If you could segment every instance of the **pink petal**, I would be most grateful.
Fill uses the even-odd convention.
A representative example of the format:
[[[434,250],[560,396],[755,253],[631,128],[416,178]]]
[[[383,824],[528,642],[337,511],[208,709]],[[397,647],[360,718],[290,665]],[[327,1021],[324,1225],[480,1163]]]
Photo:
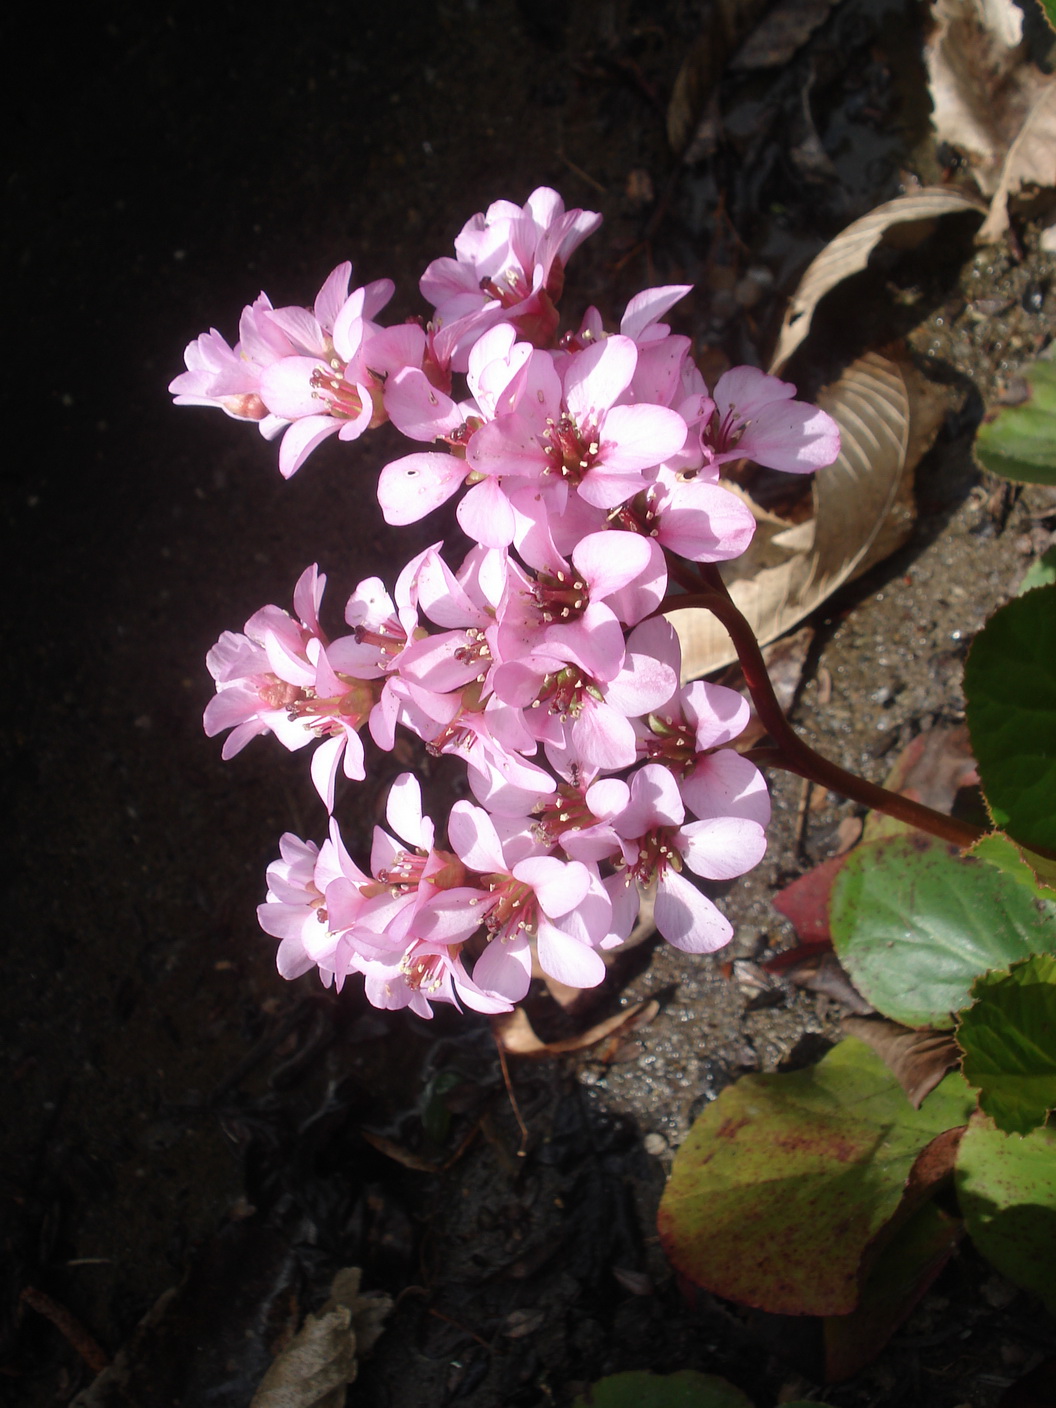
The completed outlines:
[[[727,743],[740,734],[748,724],[750,713],[748,702],[736,691],[723,686],[696,681],[684,687],[682,698],[685,715],[695,728],[696,748],[701,751]]]
[[[792,399],[795,395],[795,386],[750,366],[739,366],[729,370],[720,377],[713,392],[713,399],[723,417],[729,409],[734,411],[740,420],[751,418],[772,403]]]
[[[760,823],[736,817],[720,817],[689,823],[678,834],[677,843],[687,865],[697,874],[712,880],[729,880],[744,873],[759,863],[766,851],[766,835]]]
[[[386,810],[387,821],[397,835],[405,842],[413,846],[428,851],[431,847],[433,838],[431,822],[426,828],[422,810],[420,784],[411,773],[402,773],[395,780],[390,788]]]
[[[833,463],[839,454],[840,434],[835,421],[827,413],[805,402],[785,401],[767,407],[756,413],[737,445],[738,452],[769,468],[797,473],[809,473]]]
[[[657,928],[666,940],[681,951],[692,953],[712,952],[724,946],[732,938],[733,930],[729,922],[711,902],[689,880],[669,869],[659,879],[654,908],[654,917]]]
[[[314,785],[328,812],[333,813],[336,778],[337,770],[346,745],[346,736],[342,734],[325,740],[315,751],[311,761],[311,774]]]
[[[746,550],[754,534],[756,521],[747,504],[725,488],[701,478],[676,483],[666,496],[666,504],[660,517],[658,537],[663,546],[692,561],[712,562],[730,560]]]
[[[492,939],[474,965],[473,979],[479,988],[499,994],[515,1004],[527,994],[531,979],[531,951],[527,941],[522,935],[508,941]]]
[[[537,856],[520,861],[513,869],[513,876],[535,890],[541,909],[552,918],[558,918],[566,914],[582,901],[589,888],[589,873],[583,864],[575,862],[565,863],[554,857]]]
[[[502,491],[497,479],[489,477],[470,488],[457,507],[456,515],[463,530],[470,538],[491,548],[503,548],[513,542],[516,530],[516,521],[510,501]]]
[[[544,918],[540,918],[537,930],[537,948],[539,963],[544,972],[557,981],[576,988],[591,988],[601,983],[605,975],[605,963],[595,949],[563,932]]]
[[[326,365],[316,357],[298,356],[283,358],[265,369],[261,377],[259,393],[269,412],[290,420],[319,415],[322,402],[311,384],[311,379],[318,370],[327,371]]]
[[[506,863],[495,827],[487,813],[467,802],[459,801],[452,807],[448,822],[448,833],[450,845],[468,867],[482,874],[507,874]]]
[[[700,820],[723,816],[740,817],[766,826],[770,820],[771,808],[770,798],[764,777],[750,761],[731,749],[722,749],[699,759],[692,773],[682,782],[682,794],[687,805]]]
[[[614,403],[631,382],[637,362],[637,348],[631,339],[617,334],[574,354],[564,373],[565,401],[570,413],[577,420],[597,417]]]
[[[595,704],[586,706],[573,723],[570,731],[573,747],[582,761],[590,767],[600,770],[615,770],[632,765],[636,756],[636,742],[633,729],[628,719],[606,704]]]
[[[621,321],[620,330],[622,334],[637,341],[646,330],[651,328],[664,314],[687,294],[692,291],[693,285],[679,285],[645,289],[630,300]]]
[[[659,464],[680,451],[685,443],[687,431],[685,422],[677,412],[668,408],[649,404],[614,406],[605,416],[600,432],[602,439],[601,459],[606,469],[614,473],[637,471]]]
[[[647,568],[651,559],[650,540],[635,533],[615,533],[608,531],[587,535],[573,551],[572,560],[578,571],[588,582],[592,599],[598,601],[631,583]]]
[[[394,526],[403,526],[418,521],[451,498],[459,489],[467,473],[465,462],[447,454],[432,452],[419,452],[389,463],[382,469],[377,486],[377,496],[387,523]]]
[[[328,331],[332,332],[337,316],[348,297],[348,287],[353,267],[349,261],[344,261],[335,268],[327,278],[319,292],[315,301],[314,312],[319,324]]]
[[[310,453],[327,438],[339,430],[341,425],[340,421],[325,415],[312,415],[296,421],[287,430],[280,445],[279,458],[279,470],[284,478],[290,478],[301,466]]]
[[[647,764],[631,777],[630,802],[613,823],[618,834],[628,839],[634,839],[659,826],[680,826],[685,817],[684,806],[674,777],[669,769],[659,764]]]
[[[452,399],[436,389],[420,369],[408,366],[386,382],[384,393],[384,407],[396,428],[413,440],[430,441],[456,430],[462,423],[461,411]]]

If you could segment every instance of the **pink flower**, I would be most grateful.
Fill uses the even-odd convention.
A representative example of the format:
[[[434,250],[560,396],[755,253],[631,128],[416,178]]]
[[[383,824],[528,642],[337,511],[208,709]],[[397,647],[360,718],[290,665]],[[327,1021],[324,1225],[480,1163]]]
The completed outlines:
[[[215,329],[189,344],[184,355],[188,370],[169,384],[178,404],[217,405],[236,418],[257,420],[266,439],[287,432],[280,447],[279,467],[285,478],[293,475],[313,449],[332,433],[351,440],[384,417],[380,385],[373,372],[385,373],[403,364],[403,357],[421,359],[426,337],[420,329],[393,329],[384,334],[372,320],[391,298],[395,285],[382,279],[348,294],[352,265],[346,261],[333,270],[320,290],[312,310],[296,307],[274,308],[264,293],[242,312],[239,341],[232,350]]]
[[[271,731],[291,752],[324,738],[312,761],[312,779],[328,810],[332,810],[337,769],[342,763],[346,777],[364,779],[363,754],[359,732],[374,705],[377,691],[370,683],[335,672],[327,656],[327,645],[319,627],[318,610],[326,580],[314,566],[301,575],[293,594],[299,621],[275,606],[264,607],[246,622],[245,635],[225,631],[206,658],[218,692],[205,710],[204,725],[207,737],[232,728],[221,755],[226,759],[236,755],[254,736]]]
[[[604,964],[598,951],[611,938],[611,904],[596,871],[582,863],[536,854],[514,861],[508,859],[491,818],[482,809],[460,801],[452,809],[448,825],[449,840],[467,867],[481,874],[487,887],[475,906],[489,933],[489,944],[474,967],[474,981],[516,1003],[527,993],[531,974],[531,939],[535,942],[541,969],[559,982],[579,987],[597,986],[604,976]]]
[[[276,960],[279,973],[287,979],[296,978],[317,965],[327,986],[337,977],[339,987],[347,970],[348,952],[342,953],[341,934],[331,927],[324,894],[330,883],[341,875],[343,851],[335,829],[335,837],[325,842],[321,849],[312,842],[304,842],[289,832],[280,839],[280,859],[270,864],[267,871],[268,887],[266,902],[257,907],[258,921],[265,932],[280,939]]]
[[[741,555],[749,545],[755,530],[755,518],[746,503],[729,490],[702,474],[676,474],[661,466],[653,483],[614,514],[614,522],[623,528],[647,535],[664,548],[691,561],[704,562],[726,561]]]
[[[347,294],[351,265],[346,262],[333,271],[320,291],[313,313],[297,308],[275,309],[269,320],[289,337],[292,353],[268,364],[260,379],[260,396],[274,418],[268,439],[288,427],[280,447],[279,468],[284,477],[290,477],[321,442],[335,432],[343,440],[356,439],[373,424],[383,421],[381,388],[365,363],[376,360],[368,350],[381,331],[372,320],[390,299],[395,288],[390,280],[381,280]],[[418,340],[424,344],[424,337],[418,329]]]
[[[794,399],[796,387],[748,366],[731,369],[720,377],[713,394],[715,411],[702,433],[702,444],[708,461],[715,466],[742,456],[771,469],[807,474],[836,461],[840,444],[837,423],[821,409]]]
[[[422,812],[420,787],[413,775],[404,773],[395,780],[389,794],[386,818],[395,835],[376,826],[371,858],[372,877],[364,876],[348,859],[324,893],[331,928],[344,929],[346,945],[356,954],[355,967],[364,974],[367,996],[376,1007],[393,1008],[409,1006],[422,1017],[432,1016],[431,1001],[461,1002],[476,1010],[491,1013],[510,1010],[507,999],[478,985],[467,973],[460,958],[463,944],[480,925],[480,915],[474,908],[481,897],[479,890],[466,884],[465,868],[456,855],[436,848],[433,821]]]
[[[673,946],[688,952],[710,952],[726,944],[732,936],[732,927],[711,901],[681,874],[683,866],[708,879],[731,879],[756,865],[766,850],[765,832],[759,823],[738,817],[716,818],[684,824],[685,811],[675,779],[667,768],[649,763],[632,776],[628,808],[612,822],[618,834],[624,838],[624,857],[627,867],[627,882],[636,881],[643,886],[656,885],[655,918],[658,930]]]
[[[523,208],[501,200],[468,221],[455,242],[456,259],[440,258],[430,264],[420,282],[421,294],[436,308],[436,320],[448,340],[452,367],[465,371],[469,347],[485,330],[501,320],[515,324],[523,337],[537,346],[547,346],[557,326],[555,304],[561,295],[566,261],[581,242],[601,224],[601,215],[577,209],[566,212],[560,195],[545,186],[534,191]]]
[[[523,394],[514,413],[500,416],[473,435],[467,453],[468,463],[483,477],[517,476],[543,482],[550,511],[562,514],[571,489],[596,508],[611,509],[627,501],[646,486],[642,473],[681,451],[686,439],[686,424],[678,413],[664,406],[622,403],[621,399],[632,381],[638,357],[637,346],[627,337],[613,336],[564,358],[560,374],[545,353],[535,353],[530,363],[535,395]]]
[[[512,1010],[512,1003],[500,995],[480,987],[466,971],[459,948],[423,940],[415,940],[404,953],[364,962],[362,966],[368,1000],[376,1007],[384,1009],[410,1008],[418,1016],[429,1020],[433,1015],[431,1003],[437,1001],[465,1007],[491,1015]]]

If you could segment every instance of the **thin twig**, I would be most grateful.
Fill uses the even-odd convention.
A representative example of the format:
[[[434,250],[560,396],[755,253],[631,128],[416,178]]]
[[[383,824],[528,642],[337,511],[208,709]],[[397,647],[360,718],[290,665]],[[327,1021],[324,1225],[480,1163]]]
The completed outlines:
[[[24,1287],[20,1297],[27,1305],[50,1321],[79,1355],[92,1372],[98,1375],[110,1366],[110,1358],[98,1343],[70,1311],[43,1292],[33,1287]]]
[[[570,159],[562,148],[559,148],[556,153],[559,159],[564,162],[570,170],[598,192],[601,196],[607,196],[608,192],[606,187],[600,183],[586,171]]]
[[[427,1313],[436,1318],[455,1327],[470,1337],[490,1352],[494,1351],[494,1346],[465,1324],[438,1310],[434,1307],[430,1307]]]
[[[525,1157],[529,1138],[529,1133],[520,1111],[513,1088],[506,1059],[505,1052],[500,1039],[496,1036],[495,1041],[506,1090],[510,1103],[521,1133],[521,1142],[517,1151],[517,1157],[521,1158]]]

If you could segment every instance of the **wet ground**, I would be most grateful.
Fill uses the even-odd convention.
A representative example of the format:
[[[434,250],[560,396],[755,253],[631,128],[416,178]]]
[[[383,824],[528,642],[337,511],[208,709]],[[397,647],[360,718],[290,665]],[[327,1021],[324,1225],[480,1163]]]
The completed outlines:
[[[289,12],[112,6],[63,26],[24,16],[13,51],[23,72],[7,240],[17,361],[11,377],[6,511],[14,570],[4,633],[13,670],[3,737],[17,864],[8,913],[2,1026],[5,1060],[0,1198],[4,1253],[0,1388],[20,1405],[65,1404],[92,1380],[92,1354],[114,1355],[167,1288],[184,1287],[133,1348],[126,1389],[86,1402],[242,1406],[289,1328],[321,1302],[336,1268],[362,1265],[365,1286],[397,1297],[397,1310],[353,1392],[358,1406],[567,1404],[578,1385],[620,1368],[725,1372],[766,1407],[782,1392],[820,1393],[811,1328],[751,1322],[731,1307],[681,1296],[656,1244],[653,1217],[671,1154],[701,1106],[740,1073],[815,1058],[838,1033],[838,1010],[822,998],[782,988],[764,1003],[720,966],[788,942],[771,890],[832,851],[852,807],[777,777],[771,850],[760,870],[723,900],[739,931],[731,952],[708,962],[644,945],[616,970],[602,1006],[656,996],[660,1015],[625,1040],[572,1058],[510,1063],[527,1152],[486,1025],[445,1013],[429,1025],[279,978],[253,915],[280,832],[321,833],[321,813],[300,761],[260,741],[228,765],[201,732],[206,648],[265,601],[283,601],[307,561],[324,565],[336,597],[413,549],[384,528],[370,488],[392,442],[320,450],[289,485],[254,431],[201,410],[173,411],[165,390],[188,340],[212,322],[232,335],[239,308],[264,286],[278,302],[308,301],[333,264],[352,256],[360,279],[397,278],[396,314],[420,312],[415,279],[476,209],[547,183],[607,220],[570,269],[565,308],[595,301],[609,316],[646,282],[697,281],[679,316],[711,359],[761,360],[799,268],[844,223],[896,193],[908,169],[933,181],[915,6],[845,0],[790,62],[724,87],[724,124],[700,129],[696,159],[679,165],[665,139],[666,96],[704,17],[692,4],[452,3],[371,10],[319,2],[295,24]],[[877,780],[916,732],[960,716],[959,668],[969,636],[1010,592],[1052,525],[1052,504],[980,485],[968,449],[983,403],[1054,330],[1053,268],[1030,249],[979,256],[958,236],[930,264],[884,272],[916,354],[950,386],[949,415],[917,484],[922,516],[912,542],[817,618],[795,716],[813,742]],[[873,1369],[824,1395],[831,1404],[989,1408],[1049,1343],[1033,1306],[964,1252]],[[392,771],[343,799],[342,826],[366,835]]]

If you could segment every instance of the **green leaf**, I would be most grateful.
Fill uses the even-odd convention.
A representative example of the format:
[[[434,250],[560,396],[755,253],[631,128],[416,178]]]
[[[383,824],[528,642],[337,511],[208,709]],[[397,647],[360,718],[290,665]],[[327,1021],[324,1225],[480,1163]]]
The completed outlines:
[[[851,853],[833,885],[831,928],[836,952],[858,990],[883,1014],[910,1027],[951,1027],[954,1013],[968,1004],[971,985],[980,974],[1038,952],[1056,952],[1056,904],[1036,901],[1028,888],[992,865],[966,857],[936,839],[917,833],[864,843]]]
[[[937,1276],[949,1258],[963,1231],[963,1224],[930,1201],[918,1208],[886,1245],[866,1278],[858,1308],[848,1315],[825,1317],[824,1335],[827,1382],[842,1382],[870,1363]]]
[[[858,1304],[862,1256],[900,1207],[916,1157],[943,1132],[966,1123],[975,1101],[959,1073],[950,1076],[915,1110],[882,1060],[862,1042],[848,1037],[813,1068],[784,1074],[747,1076],[725,1090],[700,1116],[677,1154],[659,1212],[660,1239],[672,1264],[693,1282],[723,1296],[775,1313],[827,1315],[849,1313]]]
[[[972,989],[973,1005],[961,1014],[956,1037],[964,1053],[963,1072],[968,1083],[980,1091],[980,1108],[1006,1133],[1026,1134],[1045,1122],[1048,1112],[1056,1107],[1056,958],[1038,954],[1002,972],[991,973],[978,980]]]
[[[978,459],[988,471],[1016,481],[1047,484],[1056,484],[1056,363],[1042,358],[1025,369],[1024,374],[1030,388],[1030,399],[1020,405],[1003,408],[993,420],[980,427],[975,446]]]
[[[1056,31],[1056,0],[1041,0],[1041,6],[1045,16],[1051,28]]]
[[[998,610],[975,640],[968,655],[964,677],[969,730],[985,798],[996,825],[1024,845],[1039,851],[1056,851],[1056,585],[1036,588]]]
[[[976,1117],[961,1140],[955,1173],[955,1186],[967,1230],[984,1256],[1009,1280],[1040,1295],[1050,1311],[1056,1313],[1056,1173],[1056,1132],[1041,1128],[1024,1137],[995,1130],[984,1117]]]
[[[1045,553],[1031,564],[1020,583],[1016,594],[1022,596],[1028,591],[1040,586],[1049,585],[1056,582],[1056,547],[1050,547]]]
[[[1002,832],[991,832],[984,836],[970,848],[966,854],[988,862],[1009,875],[1019,883],[1027,887],[1036,898],[1047,900],[1056,900],[1056,861],[1043,857],[1018,845]]]
[[[684,1370],[667,1375],[657,1375],[644,1371],[632,1371],[609,1376],[591,1385],[587,1393],[576,1397],[573,1408],[754,1408],[749,1398],[724,1378],[691,1370]]]

